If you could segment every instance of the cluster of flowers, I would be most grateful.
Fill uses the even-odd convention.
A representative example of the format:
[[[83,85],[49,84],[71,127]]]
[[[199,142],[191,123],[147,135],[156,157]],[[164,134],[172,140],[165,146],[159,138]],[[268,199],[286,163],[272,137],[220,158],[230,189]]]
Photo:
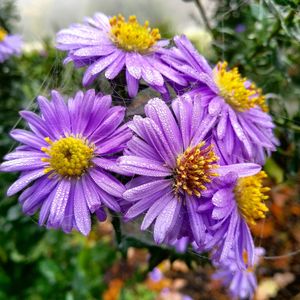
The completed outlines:
[[[274,126],[261,90],[251,81],[241,76],[236,68],[229,70],[226,62],[221,62],[212,68],[185,36],[174,36],[174,47],[168,47],[168,41],[162,40],[158,29],[150,29],[148,22],[140,25],[134,15],[127,20],[121,15],[109,18],[98,12],[93,18],[87,18],[83,24],[76,24],[57,33],[57,48],[67,52],[66,63],[72,61],[77,68],[87,66],[82,82],[84,86],[90,85],[102,72],[110,80],[114,80],[120,73],[125,74],[127,91],[130,98],[137,95],[141,80],[162,95],[162,99],[150,99],[144,108],[145,116],[137,115],[124,125],[125,107],[112,105],[112,97],[90,90],[77,92],[74,97],[65,101],[57,91],[52,91],[50,101],[41,96],[37,99],[41,115],[26,110],[19,113],[27,121],[30,130],[15,129],[10,135],[21,144],[15,151],[6,155],[0,170],[6,172],[21,171],[20,178],[11,185],[7,193],[11,196],[23,190],[19,199],[25,213],[31,215],[39,211],[39,224],[52,228],[60,228],[67,233],[75,229],[86,235],[91,231],[91,214],[95,214],[100,221],[104,221],[108,210],[121,213],[126,222],[143,215],[141,230],[153,228],[154,241],[182,248],[191,245],[196,252],[209,251],[214,264],[219,270],[216,277],[224,276],[233,296],[252,297],[256,284],[253,271],[258,257],[249,226],[265,216],[268,209],[264,202],[267,198],[268,187],[264,187],[263,182],[267,175],[261,169],[267,155],[274,151],[277,141],[273,134]],[[172,101],[170,94],[171,89],[178,95]]]

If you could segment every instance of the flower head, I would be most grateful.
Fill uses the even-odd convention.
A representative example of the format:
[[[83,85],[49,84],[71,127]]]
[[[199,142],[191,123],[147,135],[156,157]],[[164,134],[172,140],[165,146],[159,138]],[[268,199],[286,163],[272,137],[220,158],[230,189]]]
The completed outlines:
[[[219,62],[213,71],[213,77],[216,84],[219,89],[219,95],[222,96],[226,103],[228,103],[233,109],[237,111],[244,112],[248,110],[257,106],[261,108],[264,111],[268,111],[268,108],[265,102],[265,97],[262,95],[261,90],[256,87],[254,83],[249,82],[248,78],[243,78],[239,72],[237,68],[231,70],[227,70],[227,62]]]
[[[206,245],[209,249],[213,248],[215,252],[215,260],[222,262],[226,260],[230,254],[231,249],[235,254],[236,264],[241,268],[245,268],[252,267],[255,261],[254,243],[248,226],[255,224],[257,220],[265,218],[268,209],[265,202],[268,198],[267,192],[271,189],[265,186],[263,181],[267,176],[263,170],[256,174],[237,179],[237,175],[233,173],[229,173],[226,178],[221,181],[217,179],[214,183],[212,198],[203,203],[199,207],[199,211],[211,211],[212,222],[210,228],[211,239]]]
[[[142,25],[138,23],[136,16],[130,16],[127,23],[125,19],[122,15],[112,17],[109,21],[111,26],[111,38],[114,43],[120,48],[126,51],[131,52],[133,51],[141,53],[149,51],[156,43],[161,37],[159,31],[160,30],[156,28],[152,30],[149,26],[149,22],[147,21]]]
[[[21,48],[21,40],[20,36],[8,34],[4,28],[0,27],[0,63],[4,62],[7,59],[11,56],[20,54]]]
[[[253,299],[253,296],[257,287],[257,282],[255,274],[255,268],[240,269],[236,263],[234,252],[232,251],[229,257],[226,261],[221,264],[213,260],[213,263],[217,270],[212,276],[213,279],[217,279],[222,281],[223,285],[227,287],[231,296],[234,299]],[[255,267],[259,262],[259,260],[262,255],[264,255],[264,248],[255,248]]]
[[[257,88],[255,84],[246,78],[242,77],[237,68],[229,70],[226,62],[220,62],[212,69],[204,58],[197,51],[185,36],[179,37],[174,38],[177,48],[173,48],[173,55],[163,55],[162,59],[183,74],[185,74],[187,80],[192,83],[192,89],[187,92],[190,96],[197,98],[202,104],[214,123],[213,134],[216,144],[216,153],[229,163],[233,163],[251,161],[257,163],[263,164],[265,160],[265,154],[269,155],[273,151],[278,143],[273,133],[274,126],[271,116],[267,114],[268,109],[265,96],[262,93],[261,89]]]
[[[84,24],[76,24],[67,29],[61,30],[57,35],[57,48],[69,52],[65,62],[73,61],[76,67],[89,66],[87,69],[83,78],[83,85],[89,85],[98,77],[100,73],[105,72],[106,79],[113,80],[124,70],[127,84],[128,93],[130,97],[136,96],[139,88],[139,82],[142,78],[148,85],[156,90],[166,97],[168,97],[168,91],[166,87],[166,81],[170,82],[180,86],[187,86],[187,81],[177,72],[161,61],[160,56],[161,50],[168,51],[162,47],[167,45],[168,41],[162,40],[158,28],[150,29],[148,20],[144,24],[140,24],[135,16],[129,16],[128,21],[121,15],[115,16],[110,18],[98,12],[93,18],[87,18]]]
[[[101,221],[106,217],[103,207],[107,207],[115,211],[120,211],[119,200],[126,188],[108,172],[121,172],[115,163],[119,154],[124,148],[131,135],[126,125],[119,127],[124,117],[124,108],[116,106],[111,108],[111,97],[95,93],[92,89],[85,93],[79,92],[66,103],[58,92],[53,91],[51,102],[42,96],[38,97],[38,102],[41,112],[41,117],[29,111],[22,111],[21,116],[27,121],[31,131],[17,129],[11,132],[11,136],[16,140],[22,143],[15,151],[6,155],[0,167],[0,171],[7,172],[22,171],[21,176],[8,190],[7,194],[11,196],[26,188],[19,197],[25,214],[33,214],[40,209],[39,224],[54,228],[62,228],[65,232],[69,232],[74,228],[87,235],[91,228],[90,214],[95,213]]]
[[[209,120],[203,112],[200,102],[186,97],[178,99],[172,103],[172,110],[161,100],[156,98],[149,101],[145,108],[146,117],[135,116],[132,122],[128,125],[136,135],[128,143],[123,157],[119,159],[120,167],[125,171],[137,176],[129,183],[123,197],[132,204],[125,215],[125,219],[132,219],[146,212],[141,228],[145,231],[155,220],[154,229],[154,238],[157,243],[165,242],[170,244],[174,244],[183,237],[187,237],[191,241],[195,240],[197,245],[202,245],[206,238],[206,227],[209,215],[205,216],[197,212],[198,206],[213,193],[211,186],[216,179],[222,180],[223,176],[232,171],[238,172],[240,177],[254,174],[261,168],[254,164],[222,165],[222,160],[215,154],[213,141],[210,137],[210,125]]]

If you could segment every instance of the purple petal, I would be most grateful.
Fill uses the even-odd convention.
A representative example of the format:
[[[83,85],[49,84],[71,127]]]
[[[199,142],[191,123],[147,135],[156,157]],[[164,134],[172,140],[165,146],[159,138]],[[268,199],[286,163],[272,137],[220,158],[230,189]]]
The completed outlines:
[[[133,98],[137,95],[139,86],[139,80],[135,78],[131,75],[127,69],[126,70],[126,75],[127,89],[129,97]]]
[[[144,211],[148,210],[155,200],[155,197],[151,195],[152,196],[145,197],[130,207],[129,209],[124,216],[125,220],[129,220],[133,219],[144,212]]]
[[[149,100],[147,104],[144,109],[146,116],[152,119],[158,125],[165,137],[167,143],[175,156],[182,152],[182,143],[181,134],[179,130],[178,126],[171,112],[166,103],[161,100],[157,98]]]
[[[32,147],[36,149],[40,150],[42,146],[47,146],[47,144],[45,141],[34,134],[28,131],[20,129],[14,129],[16,130],[12,130],[10,134],[12,137],[14,139],[24,144]]]
[[[164,194],[162,197],[157,199],[147,212],[145,216],[141,225],[141,230],[145,230],[151,225],[154,220],[161,212],[174,198],[171,192],[168,193]]]
[[[61,132],[63,132],[67,134],[70,133],[71,129],[71,123],[69,113],[67,106],[64,101],[64,100],[60,94],[56,91],[54,89],[51,93],[53,104],[54,105],[57,118],[58,121],[57,126],[59,126],[61,130]]]
[[[48,129],[47,126],[43,120],[38,116],[34,113],[29,111],[21,111],[20,113],[21,117],[27,121],[31,130],[36,134],[42,137],[46,137],[48,136],[52,137],[51,134],[51,130]]]
[[[16,150],[13,152],[9,153],[4,156],[4,160],[11,160],[25,158],[31,158],[35,157],[36,158],[40,158],[45,157],[45,155],[44,153],[39,151],[40,152],[32,151],[24,151]]]
[[[181,201],[173,197],[173,198],[164,208],[157,218],[154,227],[154,240],[159,244],[163,242],[166,238],[167,235],[174,226],[178,218],[178,216],[181,206]]]
[[[256,174],[261,170],[261,166],[257,164],[251,163],[241,163],[239,164],[233,164],[225,166],[221,166],[217,169],[217,173],[222,176],[224,176],[230,172],[234,172],[238,174],[239,177],[244,177],[251,176]]]
[[[96,184],[102,189],[109,194],[116,197],[120,197],[121,198],[123,193],[125,192],[125,187],[115,178],[108,173],[107,173],[103,170],[100,171],[95,169],[91,169],[90,175],[93,179]]]
[[[232,188],[227,188],[225,189],[221,189],[214,194],[212,198],[212,202],[215,206],[219,207],[223,207],[222,208],[230,204],[230,201],[232,201]]]
[[[161,158],[157,155],[156,151],[141,139],[135,136],[133,136],[131,140],[127,143],[127,150],[125,147],[125,151],[124,154],[127,155],[132,155],[136,156],[143,157],[154,160],[158,160]]]
[[[218,96],[217,96],[213,98],[210,102],[208,106],[208,110],[209,114],[213,116],[218,115],[221,110],[223,102],[223,99]]]
[[[156,161],[150,159],[137,157],[135,156],[122,156],[119,161],[121,168],[130,173],[141,175],[148,176],[160,177],[169,176],[171,173],[170,169],[166,167],[162,164]]]
[[[243,144],[244,145],[247,152],[250,157],[252,156],[252,149],[250,143],[248,139],[244,133],[243,129],[240,125],[238,121],[237,117],[234,111],[230,108],[228,110],[231,123],[233,129],[239,139]]]
[[[24,175],[21,175],[19,179],[17,180],[11,185],[7,191],[7,196],[11,196],[15,194],[20,191],[33,181],[45,175],[44,170],[45,169],[37,169],[39,170],[31,171],[30,171]]]
[[[167,187],[172,185],[172,184],[171,180],[166,179],[162,179],[160,180],[155,180],[138,186],[128,190],[123,194],[123,198],[127,200],[128,201],[136,201],[145,197],[147,197],[154,193],[155,193],[164,189]]]
[[[121,52],[119,52],[119,55],[109,67],[108,65],[107,71],[106,69],[105,76],[106,78],[111,80],[115,78],[122,70],[124,66],[125,62],[125,53]]]
[[[46,198],[42,205],[39,216],[39,225],[41,226],[46,223],[46,222],[48,218],[49,214],[53,199],[56,193],[56,188],[54,188],[50,195]]]
[[[35,157],[31,158],[22,158],[8,161],[4,162],[0,165],[0,171],[3,172],[27,171],[36,169],[40,169],[46,165],[46,163],[41,161],[41,158],[38,158]]]
[[[26,196],[26,198],[22,199],[23,201],[22,209],[25,214],[31,214],[35,213],[38,208],[55,187],[57,183],[55,180],[49,180],[49,179],[45,177],[42,179],[37,180],[34,184],[23,192],[22,195]]]
[[[120,167],[116,160],[104,158],[95,158],[91,161],[99,167],[104,169],[105,170],[116,173],[128,176],[130,173],[127,172],[122,169],[122,167]]]
[[[133,130],[144,140],[151,146],[155,149],[158,157],[161,157],[156,160],[160,160],[162,159],[165,163],[171,167],[174,167],[175,163],[175,157],[170,148],[163,133],[155,122],[149,118],[142,118],[139,116],[134,116],[133,121],[130,127]]]
[[[121,209],[118,203],[114,197],[107,193],[103,190],[99,189],[98,192],[100,196],[101,202],[106,206],[112,210],[116,212],[120,212],[121,210]]]
[[[150,64],[154,68],[157,70],[163,75],[168,78],[172,81],[182,86],[186,86],[188,84],[184,77],[178,73],[173,69],[169,67],[158,59],[153,57],[147,57],[147,59]]]
[[[142,77],[148,84],[156,86],[163,86],[164,84],[164,80],[160,72],[153,68],[148,62],[148,61],[141,56],[140,55],[139,60],[140,62],[143,67],[142,68]]]
[[[190,64],[197,69],[208,74],[211,74],[212,70],[211,68],[204,57],[199,54],[198,52],[184,34],[181,36],[175,36],[174,39],[175,43]]]
[[[118,55],[119,57],[120,51],[118,50],[116,51],[115,51],[111,54],[102,58],[99,59],[91,65],[88,68],[85,73],[83,77],[82,83],[85,87],[86,86],[92,83],[99,74],[100,73],[117,59]]]
[[[95,189],[94,185],[95,185],[91,178],[87,175],[86,176],[82,176],[81,180],[82,181],[77,183],[80,184],[81,184],[82,191],[84,195],[85,200],[89,209],[91,213],[93,213],[100,208],[101,204],[101,201],[97,191]]]
[[[62,230],[66,233],[70,233],[75,226],[74,225],[74,199],[76,182],[72,181],[74,182],[71,182],[71,186],[70,190],[69,197],[65,210],[63,220],[61,224],[61,226]]]
[[[134,52],[130,52],[126,53],[126,68],[132,77],[134,77],[137,81],[140,80],[142,73],[141,65],[139,61],[139,54]]]
[[[56,192],[51,205],[49,217],[49,222],[55,227],[59,226],[62,222],[64,217],[65,211],[66,206],[69,199],[69,195],[71,186],[71,184],[70,180],[66,180],[64,179],[59,182],[59,183],[56,189]]]
[[[77,227],[80,232],[84,235],[88,235],[91,229],[91,220],[89,211],[86,203],[85,198],[84,192],[82,188],[82,185],[77,183],[75,187],[74,200],[74,219]]]
[[[199,245],[204,241],[205,237],[205,231],[206,229],[204,224],[203,219],[201,214],[197,212],[197,208],[198,204],[196,203],[196,199],[192,196],[187,196],[186,199],[187,208],[190,224],[191,229],[193,233],[193,237],[194,237],[196,243]]]
[[[102,45],[88,46],[80,48],[72,53],[72,56],[78,58],[82,58],[82,59],[91,57],[95,57],[106,56],[110,54],[115,51],[115,47],[111,45],[104,44]]]
[[[217,125],[217,135],[219,139],[223,139],[225,135],[226,131],[227,119],[228,114],[227,110],[223,110],[220,117],[219,123]]]
[[[95,213],[99,221],[102,222],[106,221],[107,217],[107,216],[104,210],[102,209],[104,208],[101,208],[97,210],[96,211]]]

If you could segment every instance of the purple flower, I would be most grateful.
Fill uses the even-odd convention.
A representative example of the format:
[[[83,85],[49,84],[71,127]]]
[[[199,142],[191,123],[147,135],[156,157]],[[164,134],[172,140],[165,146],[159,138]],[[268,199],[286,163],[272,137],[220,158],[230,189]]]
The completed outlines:
[[[100,220],[105,220],[106,216],[103,208],[107,207],[114,211],[120,211],[118,200],[125,190],[124,186],[108,172],[119,172],[116,162],[118,153],[122,151],[132,134],[126,125],[120,126],[124,117],[124,108],[119,106],[111,107],[111,97],[97,94],[92,89],[84,93],[80,91],[66,103],[58,92],[52,91],[52,102],[41,96],[38,99],[41,117],[29,111],[21,111],[21,115],[28,123],[30,131],[18,129],[12,131],[11,136],[22,144],[13,152],[6,155],[0,167],[0,171],[7,172],[22,171],[20,178],[11,185],[7,192],[8,196],[13,195],[26,188],[19,197],[24,213],[31,215],[40,209],[39,224],[54,228],[62,228],[64,232],[69,232],[74,228],[86,235],[90,232],[91,226],[90,214],[95,212]]]
[[[198,246],[205,241],[207,216],[196,212],[204,196],[211,194],[210,184],[216,177],[225,175],[231,171],[236,171],[241,176],[248,176],[256,173],[260,170],[260,166],[253,164],[245,164],[218,166],[221,162],[214,152],[213,143],[209,135],[211,127],[210,119],[204,115],[200,101],[194,101],[187,97],[172,102],[172,110],[161,100],[156,98],[149,101],[145,108],[146,117],[135,116],[129,126],[136,135],[128,143],[123,157],[119,158],[120,166],[126,171],[139,176],[134,178],[127,186],[127,190],[123,195],[124,199],[133,204],[125,215],[125,219],[130,220],[146,212],[145,216],[141,225],[141,230],[146,230],[155,220],[154,229],[154,238],[157,243],[165,242],[171,244],[182,237],[187,236],[190,241],[195,240]]]
[[[68,56],[64,62],[73,61],[76,67],[89,66],[86,71],[83,78],[83,85],[86,86],[90,84],[104,71],[107,79],[112,80],[124,69],[126,78],[128,93],[130,97],[135,97],[138,91],[139,86],[139,82],[142,78],[148,85],[168,98],[168,92],[165,81],[170,81],[178,85],[183,86],[187,85],[187,81],[179,73],[163,63],[160,59],[160,52],[169,42],[165,40],[160,40],[160,34],[158,28],[150,29],[148,20],[143,25],[139,24],[135,16],[130,16],[127,22],[121,15],[110,18],[98,12],[93,18],[86,18],[85,23],[72,25],[69,29],[64,29],[57,33],[57,48],[64,51],[68,51]]]
[[[21,46],[22,40],[21,42],[21,37],[17,35],[12,35],[7,33],[4,29],[0,27],[0,63],[4,62],[7,59],[11,56],[20,54],[21,50]]]
[[[242,33],[246,31],[246,25],[241,23],[239,23],[235,28],[235,32],[240,33]]]
[[[226,177],[221,180],[219,178],[215,180],[211,187],[213,191],[211,199],[207,199],[200,204],[198,211],[206,214],[210,210],[212,221],[209,229],[210,237],[206,244],[206,249],[214,249],[214,260],[222,263],[228,259],[233,251],[235,255],[236,265],[241,269],[254,266],[255,260],[254,242],[248,225],[254,225],[258,219],[264,218],[268,209],[264,202],[269,197],[265,194],[271,189],[264,186],[263,181],[267,176],[263,170],[254,175],[240,178],[234,173],[228,173]]]
[[[254,268],[240,269],[236,263],[234,252],[230,252],[230,257],[222,264],[216,263],[213,260],[213,263],[218,270],[212,275],[213,280],[214,279],[222,280],[223,285],[227,287],[231,296],[234,299],[253,299],[253,296],[257,287],[257,282]],[[264,248],[255,248],[255,265],[257,265],[261,256],[264,255]]]
[[[227,70],[227,62],[219,62],[213,70],[204,58],[200,55],[185,36],[174,38],[177,48],[173,49],[173,55],[163,55],[162,58],[171,66],[186,75],[186,77],[191,83],[193,88],[188,92],[190,96],[197,97],[206,111],[214,122],[213,135],[216,142],[217,153],[228,163],[233,163],[249,161],[261,164],[265,162],[265,154],[269,155],[275,148],[278,143],[273,134],[274,125],[270,116],[267,112],[267,106],[265,103],[265,98],[255,84],[240,75],[237,69]]]

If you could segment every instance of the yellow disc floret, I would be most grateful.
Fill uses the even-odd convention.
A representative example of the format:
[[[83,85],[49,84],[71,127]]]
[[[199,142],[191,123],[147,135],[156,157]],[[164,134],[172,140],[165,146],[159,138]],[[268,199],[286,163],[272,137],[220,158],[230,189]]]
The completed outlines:
[[[235,196],[239,210],[242,215],[248,224],[254,225],[256,224],[256,220],[265,218],[265,215],[268,209],[264,202],[269,197],[265,193],[271,189],[268,187],[263,187],[263,179],[267,178],[266,172],[262,171],[255,175],[239,179],[237,184],[234,190]]]
[[[7,35],[7,33],[5,29],[1,27],[0,28],[0,42],[2,42],[5,38]]]
[[[111,38],[114,43],[120,48],[126,51],[134,51],[142,53],[148,51],[161,37],[158,28],[151,29],[149,26],[149,22],[145,21],[144,25],[139,24],[137,20],[136,16],[130,16],[127,22],[122,15],[112,17],[110,20],[111,30]]]
[[[205,142],[201,142],[196,146],[192,148],[188,147],[183,154],[180,154],[177,158],[177,164],[176,168],[174,172],[174,189],[176,194],[178,194],[180,190],[187,193],[189,195],[201,196],[201,191],[206,190],[206,184],[211,182],[211,177],[218,176],[213,170],[219,166],[215,163],[218,161],[218,157],[217,157],[212,149],[212,145],[205,147]]]
[[[41,150],[46,153],[49,157],[42,158],[42,161],[50,163],[45,169],[45,173],[53,172],[58,174],[64,177],[80,177],[91,165],[91,160],[93,156],[94,152],[94,147],[88,143],[84,138],[78,137],[68,136],[70,137],[63,137],[58,140],[53,142],[49,137],[45,138],[46,141],[49,145],[49,147],[42,147]]]
[[[243,112],[248,110],[253,107],[258,106],[264,111],[268,111],[268,108],[265,102],[265,96],[262,95],[261,89],[257,88],[255,84],[250,82],[247,78],[243,78],[236,67],[231,70],[226,70],[227,66],[227,62],[219,62],[213,71],[214,80],[219,89],[220,96],[233,108],[238,111]]]

